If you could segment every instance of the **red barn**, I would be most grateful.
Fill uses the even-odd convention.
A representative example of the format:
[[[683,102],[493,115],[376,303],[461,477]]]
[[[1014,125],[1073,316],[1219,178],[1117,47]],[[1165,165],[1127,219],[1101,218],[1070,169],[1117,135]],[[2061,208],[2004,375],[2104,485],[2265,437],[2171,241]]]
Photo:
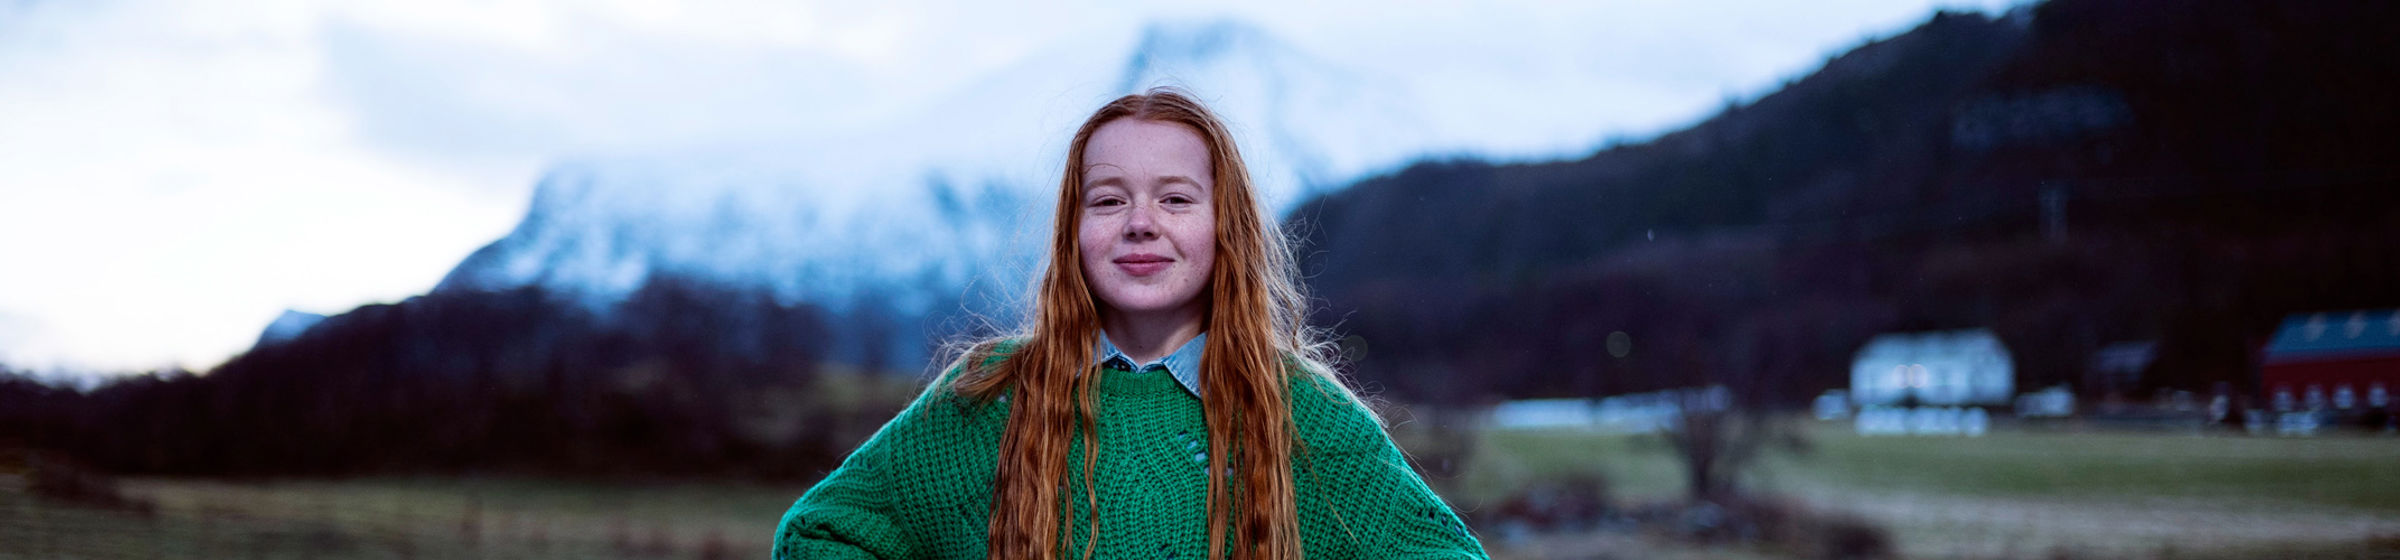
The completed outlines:
[[[2261,373],[2261,386],[2277,410],[2323,410],[2338,411],[2387,408],[2392,404],[2391,390],[2400,389],[2400,310],[2360,310],[2288,315],[2266,348]]]

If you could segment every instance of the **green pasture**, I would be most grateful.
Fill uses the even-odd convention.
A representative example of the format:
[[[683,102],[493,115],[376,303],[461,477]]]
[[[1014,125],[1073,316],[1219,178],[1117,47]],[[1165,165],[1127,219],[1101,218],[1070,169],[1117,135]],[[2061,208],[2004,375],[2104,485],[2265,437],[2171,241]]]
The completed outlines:
[[[20,484],[0,485],[0,544],[0,558],[762,558],[778,517],[806,487],[728,483],[594,482],[485,478],[396,478],[329,481],[228,481],[177,479],[133,479],[120,482],[123,495],[152,505],[148,511],[69,504],[31,497]]]
[[[1816,429],[1817,452],[1805,457],[1778,458],[1764,473],[1794,487],[1838,490],[1937,493],[1993,497],[2092,499],[2210,499],[2400,514],[2400,438],[2377,435],[2335,435],[2303,438],[2257,437],[2221,432],[2162,434],[2120,432],[1999,432],[1980,438],[1863,437],[1838,429]]]
[[[2380,434],[2339,434],[2307,438],[2257,437],[2227,432],[2132,432],[2065,429],[2000,430],[1983,437],[1859,436],[1847,424],[1794,421],[1805,442],[1798,450],[1771,451],[1742,477],[1742,486],[1750,492],[1796,500],[1814,509],[1862,516],[1887,527],[1907,557],[2010,558],[2257,558],[2261,557],[2400,558],[2400,437]],[[1662,436],[1553,431],[1486,431],[1476,442],[1472,461],[1452,479],[1435,481],[1462,510],[1494,507],[1523,488],[1539,487],[1542,481],[1595,476],[1608,481],[1607,494],[1620,505],[1677,500],[1686,492],[1680,464]]]
[[[1998,431],[1983,437],[1859,436],[1845,424],[1806,421],[1797,425],[1805,437],[1804,450],[1768,450],[1758,468],[1747,471],[1745,487],[1754,490],[1797,493],[1915,493],[1996,498],[2121,499],[2176,498],[2234,500],[2400,515],[2400,437],[2355,434],[2312,437],[2256,437],[2219,432],[2173,434],[2097,431]],[[1594,473],[1607,479],[1615,496],[1631,499],[1660,499],[1679,496],[1686,490],[1680,464],[1661,436],[1550,430],[1484,432],[1469,465],[1453,480],[1435,482],[1451,491],[1454,502],[1486,503],[1539,479]]]

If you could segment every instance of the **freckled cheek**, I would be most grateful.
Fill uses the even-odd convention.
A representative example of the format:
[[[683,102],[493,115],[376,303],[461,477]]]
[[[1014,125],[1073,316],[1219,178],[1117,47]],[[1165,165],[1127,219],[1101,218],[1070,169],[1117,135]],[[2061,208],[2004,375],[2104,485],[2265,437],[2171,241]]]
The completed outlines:
[[[1087,234],[1079,239],[1078,248],[1080,265],[1083,273],[1088,279],[1104,273],[1107,258],[1105,245],[1093,243],[1094,239]]]
[[[1116,238],[1111,232],[1120,231],[1105,218],[1086,215],[1079,224],[1078,239],[1079,248],[1087,259],[1099,257],[1094,253],[1104,253],[1110,242]]]
[[[1182,258],[1192,265],[1198,275],[1204,278],[1212,268],[1215,254],[1214,224],[1206,220],[1201,220],[1179,229],[1176,236],[1176,246]]]

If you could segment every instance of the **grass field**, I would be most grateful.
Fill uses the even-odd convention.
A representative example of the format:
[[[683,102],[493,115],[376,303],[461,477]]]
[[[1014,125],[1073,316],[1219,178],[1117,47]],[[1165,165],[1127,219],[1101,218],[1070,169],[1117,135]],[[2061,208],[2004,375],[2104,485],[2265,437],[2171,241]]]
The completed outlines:
[[[0,558],[764,558],[777,518],[805,488],[717,483],[605,483],[520,479],[378,479],[333,481],[237,482],[179,479],[123,480],[122,493],[156,505],[150,513],[60,504],[31,498],[19,488],[0,488]]]
[[[1858,515],[1888,528],[1903,556],[1915,558],[2400,558],[2400,437],[2260,438],[2229,435],[2003,431],[1984,438],[1860,437],[1829,423],[1805,428],[1811,448],[1805,455],[1773,455],[1745,480],[1752,489],[1793,498],[1813,509]],[[0,474],[0,558],[763,558],[775,519],[805,487],[720,483],[619,483],[508,479],[379,479],[324,481],[123,480],[120,493],[153,506],[148,512],[59,503],[29,496],[22,475]],[[1564,432],[1484,433],[1457,477],[1434,481],[1463,511],[1489,507],[1520,487],[1577,473],[1604,477],[1618,503],[1673,500],[1683,492],[1678,466],[1656,437]],[[1595,534],[1488,543],[1500,557],[1724,558],[1772,557],[1772,551],[1680,547],[1633,534]]]
[[[1796,498],[1813,508],[1862,516],[1890,529],[1903,556],[1934,558],[2177,558],[2400,557],[2400,438],[2378,435],[2277,438],[2234,435],[2056,431],[2001,431],[1982,438],[1857,436],[1840,423],[1809,424],[1802,428],[1810,444],[1803,454],[1772,454],[1744,480],[1749,489]],[[1678,464],[1657,437],[1566,432],[1499,432],[1485,435],[1475,461],[1454,480],[1442,482],[1463,509],[1485,506],[1528,481],[1580,473],[1604,475],[1619,502],[1674,499],[1684,491]]]

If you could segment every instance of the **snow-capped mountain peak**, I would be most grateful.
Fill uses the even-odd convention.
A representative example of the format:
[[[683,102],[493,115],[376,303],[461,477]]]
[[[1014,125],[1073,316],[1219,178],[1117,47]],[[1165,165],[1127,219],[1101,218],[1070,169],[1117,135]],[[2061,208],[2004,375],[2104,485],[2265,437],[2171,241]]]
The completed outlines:
[[[772,293],[779,302],[810,302],[839,314],[871,312],[919,320],[954,315],[963,308],[1000,316],[1020,293],[1049,232],[1043,230],[1067,140],[1084,115],[1110,98],[1160,85],[1182,86],[1218,110],[1234,129],[1263,198],[1279,212],[1305,197],[1426,152],[1434,136],[1413,118],[1406,88],[1312,56],[1258,28],[1233,20],[1154,24],[1130,35],[1078,37],[978,81],[903,120],[860,133],[818,138],[803,132],[783,141],[592,158],[556,165],[539,183],[526,216],[516,229],[468,257],[435,290],[492,290],[537,284],[603,311],[656,275],[670,274]],[[906,363],[923,344],[895,343],[894,363]],[[921,338],[934,333],[905,329],[897,336]]]

